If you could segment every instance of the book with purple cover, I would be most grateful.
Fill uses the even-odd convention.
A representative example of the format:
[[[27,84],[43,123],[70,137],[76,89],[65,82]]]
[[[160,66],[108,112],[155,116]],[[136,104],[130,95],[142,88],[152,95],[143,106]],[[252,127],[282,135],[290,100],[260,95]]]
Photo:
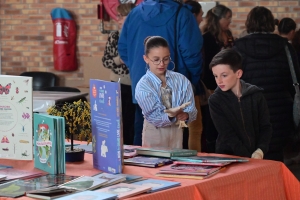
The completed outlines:
[[[124,164],[127,165],[133,165],[149,167],[158,167],[169,164],[171,164],[174,162],[170,159],[165,158],[151,157],[141,156],[137,156],[132,158],[126,159],[124,159]]]
[[[96,190],[94,191],[98,192],[102,192],[114,194],[117,194],[118,199],[122,199],[134,196],[148,191],[151,190],[151,186],[143,186],[131,184],[123,183],[118,183],[120,184],[110,186],[102,189]]]
[[[214,172],[219,170],[222,167],[216,166],[204,166],[189,164],[171,164],[173,165],[166,166],[160,169],[159,173],[172,174],[178,174],[195,175],[208,175]]]

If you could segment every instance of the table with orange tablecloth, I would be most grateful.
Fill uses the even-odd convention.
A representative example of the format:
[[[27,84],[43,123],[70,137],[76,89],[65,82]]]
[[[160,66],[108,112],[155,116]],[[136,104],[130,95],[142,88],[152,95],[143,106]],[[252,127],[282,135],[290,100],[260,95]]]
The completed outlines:
[[[241,200],[256,200],[260,199],[267,200],[282,200],[286,199],[291,200],[300,200],[300,183],[296,178],[283,163],[274,161],[249,159],[249,162],[245,163],[235,163],[230,165],[215,175],[207,179],[201,180],[170,178],[155,177],[155,175],[159,170],[159,168],[148,168],[133,166],[124,166],[122,173],[138,175],[148,178],[162,179],[181,182],[182,186],[150,194],[144,194],[129,198],[131,200],[217,200],[224,199],[232,200],[236,199]],[[78,163],[66,163],[66,174],[71,175],[93,175],[100,172],[98,170],[93,168],[92,154],[85,154],[85,158],[84,162]],[[0,164],[11,165],[17,169],[34,170],[33,161],[26,161],[6,160],[0,159]],[[32,198],[25,197],[21,197],[17,200],[27,200]],[[198,155],[219,155],[217,154],[209,154],[201,153]],[[0,197],[0,200],[7,200],[13,198],[8,198]]]

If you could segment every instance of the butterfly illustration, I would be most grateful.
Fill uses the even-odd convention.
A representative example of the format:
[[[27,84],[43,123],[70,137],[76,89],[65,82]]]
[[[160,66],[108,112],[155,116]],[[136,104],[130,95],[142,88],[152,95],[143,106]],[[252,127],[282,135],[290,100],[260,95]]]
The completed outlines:
[[[7,137],[8,136],[4,136],[1,141],[1,143],[9,143],[9,141]]]
[[[28,113],[24,113],[23,111],[22,118],[25,119],[29,119],[30,118],[30,114]]]
[[[4,88],[0,83],[0,92],[1,96],[3,93],[8,94],[9,94],[10,89],[11,87],[11,83],[8,83]]]

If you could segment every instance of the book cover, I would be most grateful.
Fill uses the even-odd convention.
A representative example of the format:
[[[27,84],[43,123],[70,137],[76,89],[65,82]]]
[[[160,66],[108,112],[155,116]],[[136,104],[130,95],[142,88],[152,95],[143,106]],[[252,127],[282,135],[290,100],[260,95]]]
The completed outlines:
[[[142,146],[132,145],[123,145],[123,154],[124,158],[129,158],[133,157],[137,155],[137,153],[136,149]]]
[[[122,199],[130,197],[146,192],[151,189],[151,186],[143,186],[131,184],[123,183],[118,183],[120,184],[113,185],[102,189],[94,190],[97,192],[103,192],[108,193],[117,194],[118,199]]]
[[[121,98],[120,84],[115,82],[111,82],[99,80],[91,79],[90,82],[90,91],[91,113],[92,128],[93,162],[93,167],[102,171],[115,174],[122,173],[122,162],[123,158],[122,151],[123,139],[122,139]]]
[[[57,174],[65,172],[65,156],[60,152],[64,152],[64,149],[61,149],[61,146],[64,146],[64,134],[64,127],[63,123],[64,119],[63,117],[41,114],[34,113],[34,167],[42,170],[47,172],[51,174]]]
[[[190,157],[171,157],[172,160],[181,161],[191,162],[206,163],[217,163],[226,162],[224,163],[231,162],[248,162],[249,160],[245,158],[226,157],[210,156],[192,156]]]
[[[11,197],[17,197],[25,195],[26,192],[28,191],[40,189],[44,187],[48,187],[52,185],[45,184],[41,184],[38,182],[37,182],[30,180],[22,180],[18,179],[9,182],[3,183],[5,184],[0,184],[0,196]]]
[[[6,180],[23,179],[27,178],[31,178],[44,175],[44,173],[33,171],[20,170],[12,168],[8,168],[6,169],[1,169],[0,171],[0,175],[2,175],[6,176]]]
[[[88,190],[92,190],[100,187],[105,184],[109,180],[96,177],[84,176],[82,176],[78,178],[68,182],[58,186],[61,188],[74,189],[80,191]]]
[[[63,197],[56,199],[59,200],[112,200],[116,199],[117,195],[115,194],[101,192],[91,191],[84,191],[77,193],[73,194]]]
[[[59,186],[52,186],[54,187],[43,188],[36,190],[26,191],[26,196],[38,199],[42,199],[49,200],[58,198],[64,196],[72,194],[78,192],[77,190],[62,188],[57,187]]]
[[[91,176],[95,178],[104,179],[108,181],[109,182],[106,182],[104,186],[108,186],[122,182],[126,180],[126,177],[120,174],[111,174],[103,172],[104,173],[100,173],[93,176]]]
[[[126,183],[130,183],[142,180],[144,178],[142,176],[127,174],[118,174],[125,177],[126,179],[126,180],[122,182]]]
[[[171,164],[174,162],[170,159],[164,158],[152,157],[140,156],[136,156],[136,157],[125,159],[124,160],[124,164],[127,165],[133,165],[149,167],[158,167],[169,164]]]
[[[149,193],[155,192],[159,191],[164,190],[175,187],[179,186],[182,184],[179,182],[167,181],[163,180],[151,179],[146,179],[148,180],[144,180],[132,183],[132,184],[146,186],[150,186],[151,188],[152,189],[147,192]]]
[[[210,166],[187,164],[171,164],[173,165],[166,166],[160,169],[159,173],[177,174],[196,175],[208,175],[220,169],[222,167],[216,166]]]
[[[57,186],[73,180],[77,178],[79,178],[79,176],[74,176],[63,174],[48,174],[46,175],[30,179],[27,179],[27,181],[29,181],[37,183],[41,185],[41,187]]]
[[[0,175],[0,181],[7,179],[6,178],[6,176],[4,175]]]
[[[33,100],[32,93],[32,77],[16,76],[0,75],[0,139],[1,143],[0,152],[0,158],[4,159],[23,160],[33,160],[32,127]]]
[[[175,149],[160,147],[156,147],[148,148],[146,147],[136,148],[138,156],[139,155],[145,155],[152,156],[165,157],[170,158],[176,156],[193,156],[197,155],[197,151],[196,150],[182,149]]]

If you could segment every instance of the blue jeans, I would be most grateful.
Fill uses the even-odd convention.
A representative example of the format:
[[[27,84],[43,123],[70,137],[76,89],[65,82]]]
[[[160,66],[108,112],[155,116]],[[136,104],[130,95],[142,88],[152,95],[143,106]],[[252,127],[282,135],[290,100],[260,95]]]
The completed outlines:
[[[134,131],[134,140],[133,144],[135,145],[139,145],[140,147],[142,144],[142,136],[143,126],[144,118],[142,112],[142,110],[138,104],[135,104],[135,114]]]

